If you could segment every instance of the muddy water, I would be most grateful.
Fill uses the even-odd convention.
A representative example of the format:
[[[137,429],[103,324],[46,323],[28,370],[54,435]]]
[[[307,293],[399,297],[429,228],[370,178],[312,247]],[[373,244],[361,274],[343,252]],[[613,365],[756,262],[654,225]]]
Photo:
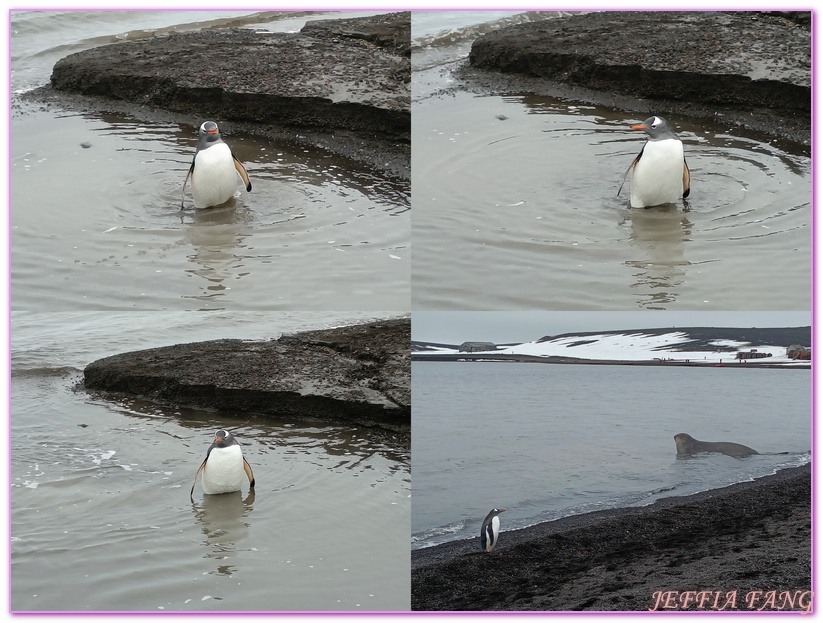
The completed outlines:
[[[225,140],[245,164],[254,185],[250,194],[239,185],[233,205],[196,211],[188,194],[183,212],[180,208],[182,186],[196,146],[196,124],[188,120],[160,123],[114,114],[84,114],[52,107],[44,108],[21,100],[21,94],[47,83],[54,61],[76,50],[160,32],[232,25],[272,30],[296,30],[308,18],[304,13],[176,12],[60,12],[14,12],[12,20],[11,218],[11,258],[14,308],[37,311],[53,309],[138,309],[142,310],[409,309],[410,201],[408,184],[329,153],[233,132],[228,124],[223,126]],[[338,12],[311,15],[316,20],[356,15]]]
[[[810,308],[811,244],[811,166],[809,150],[736,130],[722,123],[698,122],[674,115],[667,118],[682,138],[692,175],[692,188],[688,203],[640,210],[630,208],[628,184],[617,196],[623,175],[642,147],[644,137],[629,127],[649,116],[644,112],[623,112],[573,101],[526,95],[479,96],[462,91],[458,70],[467,60],[472,41],[486,32],[515,22],[565,18],[560,12],[468,12],[456,14],[427,11],[412,13],[413,217],[414,262],[412,267],[413,309],[494,310],[530,309],[575,310],[789,310]]]
[[[183,184],[196,143],[195,127],[157,124],[112,115],[88,117],[69,112],[37,112],[24,113],[12,123],[11,234],[13,301],[14,309],[257,309],[407,309],[409,292],[409,201],[401,185],[390,184],[364,168],[317,151],[284,147],[262,139],[236,134],[224,136],[248,170],[254,187],[249,194],[239,186],[233,205],[196,211],[187,193],[184,211],[180,207]]]
[[[394,437],[372,429],[284,419],[247,417],[162,407],[137,400],[111,400],[82,390],[82,367],[104,354],[217,337],[263,339],[298,330],[321,328],[358,319],[344,314],[216,312],[206,325],[195,323],[190,312],[93,312],[32,314],[14,313],[11,396],[11,609],[27,611],[178,611],[401,610],[409,608],[410,477],[408,448]],[[190,500],[189,491],[216,429],[232,429],[257,478],[254,497],[244,482],[242,493],[205,497],[198,483]]]
[[[541,97],[479,97],[461,93],[413,102],[413,180],[415,261],[413,267],[413,309],[581,309],[604,310],[655,309],[706,310],[809,309],[811,256],[810,157],[715,124],[697,123],[676,116],[669,119],[683,140],[693,180],[689,203],[645,209],[630,208],[627,187],[617,196],[624,172],[642,147],[643,138],[629,128],[642,117]]]

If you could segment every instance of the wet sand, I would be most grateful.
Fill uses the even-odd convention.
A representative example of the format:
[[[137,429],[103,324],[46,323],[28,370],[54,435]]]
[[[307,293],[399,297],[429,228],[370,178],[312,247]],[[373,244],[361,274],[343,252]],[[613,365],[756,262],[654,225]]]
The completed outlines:
[[[811,466],[807,465],[751,481],[684,497],[663,498],[651,506],[610,510],[584,514],[513,531],[505,531],[505,516],[498,546],[490,555],[480,551],[479,538],[412,551],[412,610],[608,611],[681,610],[808,610],[811,603]]]

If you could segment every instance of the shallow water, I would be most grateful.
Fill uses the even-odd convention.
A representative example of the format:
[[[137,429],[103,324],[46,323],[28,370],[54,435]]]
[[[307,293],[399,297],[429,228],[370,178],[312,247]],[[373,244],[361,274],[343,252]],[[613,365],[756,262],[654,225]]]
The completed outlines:
[[[343,314],[238,313],[209,315],[211,322],[202,328],[186,313],[94,313],[13,315],[11,501],[11,609],[24,611],[185,610],[401,610],[409,608],[409,549],[410,479],[408,450],[390,435],[367,428],[273,418],[231,417],[195,410],[166,408],[136,400],[111,400],[87,393],[79,385],[83,365],[103,355],[172,343],[224,337],[264,339],[288,332],[332,326],[352,319]],[[188,493],[216,429],[232,429],[256,477],[255,496],[249,497],[246,483],[241,494],[204,496],[198,483],[191,502]]]
[[[617,197],[623,175],[643,145],[643,135],[629,128],[649,115],[530,95],[478,96],[455,90],[452,69],[463,62],[476,27],[419,42],[414,49],[416,73],[413,85],[413,233],[416,257],[412,267],[413,309],[760,310],[808,309],[810,305],[811,245],[811,167],[808,149],[790,147],[714,123],[673,116],[667,118],[682,140],[693,178],[689,203],[635,210],[628,205],[628,184]]]
[[[546,364],[413,362],[412,549],[454,540],[476,538],[483,519],[492,507],[504,508],[500,530],[509,530],[588,511],[648,504],[664,496],[681,496],[746,480],[810,462],[811,371],[720,368],[669,368]],[[673,436],[682,431],[704,441],[736,441],[762,452],[742,460],[713,453],[678,459]]]
[[[19,95],[47,82],[54,62],[71,52],[125,38],[145,36],[153,29],[188,29],[223,25],[232,17],[235,25],[288,30],[300,27],[291,14],[281,14],[266,24],[258,14],[243,16],[218,12],[117,12],[57,15],[47,12],[12,13],[12,52],[11,189],[11,256],[14,309],[40,311],[54,309],[214,310],[219,309],[409,309],[410,201],[408,184],[327,152],[234,132],[224,124],[224,138],[248,170],[254,188],[248,193],[239,185],[233,205],[195,211],[189,191],[183,212],[180,208],[182,186],[196,146],[197,124],[185,119],[170,124],[108,113],[89,115],[50,106],[45,108],[22,101]],[[346,12],[319,14],[315,18],[348,17]],[[81,23],[76,30],[65,28],[66,21]]]

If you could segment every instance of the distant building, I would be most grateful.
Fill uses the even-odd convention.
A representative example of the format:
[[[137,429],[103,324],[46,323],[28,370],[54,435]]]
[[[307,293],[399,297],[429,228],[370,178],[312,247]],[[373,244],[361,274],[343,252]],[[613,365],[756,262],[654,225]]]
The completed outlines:
[[[464,342],[459,348],[459,352],[477,352],[492,351],[497,350],[497,346],[493,343],[489,342]]]
[[[755,359],[771,357],[773,355],[770,353],[758,352],[755,348],[747,352],[741,351],[737,353],[736,357],[738,360],[751,359]]]
[[[811,360],[811,348],[800,345],[792,345],[787,348],[786,354],[788,358],[796,360]]]

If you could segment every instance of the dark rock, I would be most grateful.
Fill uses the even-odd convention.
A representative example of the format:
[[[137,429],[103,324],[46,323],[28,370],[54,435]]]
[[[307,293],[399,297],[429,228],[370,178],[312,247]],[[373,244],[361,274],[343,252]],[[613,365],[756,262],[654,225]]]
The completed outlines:
[[[388,54],[374,46],[368,48],[299,34],[262,33],[244,29],[182,33],[97,47],[58,60],[51,77],[51,85],[54,89],[130,101],[188,113],[196,110],[202,117],[274,124],[292,127],[352,130],[370,135],[379,134],[395,140],[409,137],[410,99],[406,78],[410,71],[408,59]]]
[[[743,123],[743,114],[761,118],[750,125],[757,129],[792,137],[805,134],[801,142],[808,142],[811,116],[811,32],[798,14],[788,17],[767,13],[693,11],[689,12],[652,11],[642,12],[604,11],[512,26],[485,34],[474,42],[470,56],[471,67],[546,80],[576,88],[615,93],[642,99],[634,105],[646,112],[677,112],[687,114],[728,116]],[[693,110],[708,106],[709,111]]]
[[[789,20],[807,28],[811,27],[811,11],[763,11],[758,13],[768,16],[774,16],[783,18]]]
[[[616,90],[639,96],[714,103],[782,107],[808,114],[811,109],[811,39],[809,30],[779,21],[723,12],[684,12],[650,11],[646,12],[602,12],[518,25],[492,32],[478,39],[472,47],[470,60],[475,66],[530,74],[605,90]]]
[[[302,34],[329,39],[336,39],[340,38],[371,43],[384,49],[393,54],[410,58],[411,54],[411,28],[410,13],[406,12],[362,18],[331,20],[323,20],[308,22],[301,31]]]
[[[503,531],[493,554],[481,552],[478,538],[412,551],[412,610],[649,610],[655,606],[655,591],[738,591],[736,610],[746,610],[745,596],[749,590],[804,591],[811,590],[811,469],[809,464],[750,481],[689,496],[664,498],[650,506],[625,508],[581,514],[519,530]],[[792,609],[805,609],[802,603]]]
[[[204,119],[212,119],[248,132],[320,147],[407,179],[410,174],[410,59],[404,48],[410,46],[410,13],[404,12],[347,20],[325,20],[307,27],[305,35],[259,32],[249,29],[221,29],[179,33],[97,47],[64,57],[54,66],[50,85],[25,94],[27,99],[87,110],[115,111],[149,119],[165,119],[168,114],[197,128]]]
[[[84,370],[86,390],[114,392],[174,406],[318,419],[380,427],[402,433],[410,432],[410,320],[406,318],[290,335],[269,341],[220,340],[171,346],[115,355],[91,363]]]

